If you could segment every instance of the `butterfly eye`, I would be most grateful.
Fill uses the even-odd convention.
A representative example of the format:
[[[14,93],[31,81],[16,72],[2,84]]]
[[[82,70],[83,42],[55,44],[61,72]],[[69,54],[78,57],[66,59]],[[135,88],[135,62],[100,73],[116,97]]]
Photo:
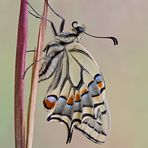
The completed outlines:
[[[82,23],[82,25],[78,24],[78,22],[77,21],[73,21],[72,24],[73,29],[76,31],[78,32],[76,33],[80,33],[85,32],[86,28]]]
[[[51,96],[46,96],[48,97],[44,99],[43,102],[45,108],[48,109],[52,109],[55,105],[55,104],[57,101],[57,97],[54,95],[49,95]]]

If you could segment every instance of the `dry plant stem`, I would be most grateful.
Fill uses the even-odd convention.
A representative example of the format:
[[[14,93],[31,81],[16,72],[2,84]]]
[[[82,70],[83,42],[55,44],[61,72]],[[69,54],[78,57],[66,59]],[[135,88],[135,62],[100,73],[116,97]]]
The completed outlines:
[[[40,66],[39,62],[35,62],[36,61],[38,61],[41,57],[42,49],[43,51],[44,42],[46,27],[47,21],[43,18],[47,18],[48,8],[47,1],[45,0],[44,3],[44,8],[41,21],[40,23],[38,37],[37,48],[37,52],[35,52],[34,57],[34,59],[35,64],[33,65],[32,72],[31,86],[29,102],[28,110],[28,114],[27,131],[26,144],[26,148],[32,148],[33,139],[34,123],[35,113],[36,97],[37,93],[38,79],[39,68]]]
[[[27,46],[28,32],[28,6],[26,2],[29,0],[21,0],[20,11],[18,27],[17,44],[16,50],[16,54],[15,73],[15,81],[14,100],[14,113],[15,131],[15,148],[25,148],[25,121],[24,102],[24,81],[23,77],[25,69],[26,50]]]

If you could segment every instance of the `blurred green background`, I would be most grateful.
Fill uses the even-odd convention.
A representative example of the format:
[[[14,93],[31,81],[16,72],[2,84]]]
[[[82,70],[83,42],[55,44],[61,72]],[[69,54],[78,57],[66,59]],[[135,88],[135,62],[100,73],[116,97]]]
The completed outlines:
[[[65,17],[67,21],[65,30],[70,30],[72,20],[77,20],[87,26],[87,32],[96,35],[112,35],[117,37],[119,41],[119,45],[115,47],[110,40],[95,39],[85,36],[82,39],[82,44],[87,47],[101,67],[104,74],[107,86],[106,94],[111,112],[112,122],[111,132],[108,141],[103,145],[97,145],[88,140],[78,131],[74,131],[74,135],[71,144],[67,145],[65,143],[67,131],[65,127],[57,123],[50,123],[46,122],[46,117],[47,113],[42,104],[42,99],[46,91],[46,87],[43,82],[39,87],[36,108],[34,140],[32,148],[73,148],[77,147],[94,148],[100,147],[105,148],[144,148],[148,146],[148,65],[148,0],[90,0],[52,0],[51,4],[61,15]],[[5,0],[0,2],[0,45],[1,49],[0,58],[0,148],[14,148],[14,113],[13,109],[14,85],[14,75],[15,61],[16,43],[17,29],[19,9],[20,1]],[[29,40],[28,49],[33,49],[36,45],[39,21],[31,16],[29,16]],[[26,76],[26,88],[25,92],[26,108],[28,99],[30,84],[30,70]],[[38,12],[42,13],[43,1],[30,0],[30,2]],[[54,21],[58,28],[60,21],[53,13],[49,12],[49,18]],[[47,39],[48,41],[52,39],[52,35],[48,26],[47,35]],[[32,54],[27,54],[27,66],[31,63]]]

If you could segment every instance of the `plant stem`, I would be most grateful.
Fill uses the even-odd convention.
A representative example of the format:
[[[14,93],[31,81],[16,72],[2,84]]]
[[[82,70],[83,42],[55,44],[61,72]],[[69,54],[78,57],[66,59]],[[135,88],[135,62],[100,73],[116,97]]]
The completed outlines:
[[[35,63],[32,68],[32,73],[31,86],[29,102],[28,109],[28,114],[27,131],[26,144],[26,148],[32,148],[33,138],[34,125],[35,111],[36,99],[38,83],[38,76],[40,64],[38,64],[40,63],[35,61],[39,61],[40,57],[41,59],[41,55],[43,48],[44,44],[44,40],[46,28],[47,21],[43,18],[47,18],[48,7],[47,2],[46,0],[44,2],[44,8],[40,24],[39,29],[37,45],[37,52],[34,53],[34,63]]]
[[[15,81],[14,100],[14,113],[15,131],[15,147],[18,148],[25,148],[25,120],[24,101],[24,81],[23,77],[25,69],[26,53],[27,44],[28,34],[28,6],[26,2],[29,0],[21,0],[20,11],[18,27],[17,44],[16,50],[16,54],[15,73]]]

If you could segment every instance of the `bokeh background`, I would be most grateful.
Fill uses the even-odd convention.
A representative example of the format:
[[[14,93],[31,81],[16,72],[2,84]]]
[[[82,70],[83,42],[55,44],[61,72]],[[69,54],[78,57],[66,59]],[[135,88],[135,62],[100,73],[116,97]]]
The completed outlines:
[[[77,20],[87,26],[87,32],[96,35],[112,35],[117,37],[119,41],[119,45],[115,47],[110,40],[96,39],[85,36],[82,39],[82,44],[87,47],[101,67],[104,74],[107,86],[106,94],[111,112],[112,122],[111,132],[108,141],[103,145],[97,145],[88,140],[78,131],[74,131],[73,138],[71,144],[67,145],[65,143],[67,131],[65,127],[57,123],[50,123],[46,122],[46,117],[47,113],[42,104],[42,100],[46,91],[46,86],[40,83],[39,87],[36,107],[35,126],[33,148],[73,148],[77,147],[94,148],[144,148],[148,147],[148,67],[148,0],[81,0],[52,0],[51,4],[55,10],[59,12],[67,20],[65,30],[70,30],[72,20]],[[15,62],[16,42],[18,18],[20,1],[4,0],[0,2],[0,85],[0,148],[14,148],[14,113],[13,108],[14,104],[13,100],[14,92],[14,74]],[[31,16],[29,16],[29,40],[28,49],[33,49],[36,45],[39,21]],[[30,0],[30,2],[37,11],[42,12],[43,5],[43,1]],[[26,76],[26,89],[25,93],[26,105],[28,100],[30,84],[30,70]],[[49,14],[50,14],[49,18],[54,21],[57,28],[61,22],[50,10]],[[52,40],[52,35],[49,27],[48,26],[47,35],[47,41]],[[27,54],[27,66],[31,63],[32,54]]]

